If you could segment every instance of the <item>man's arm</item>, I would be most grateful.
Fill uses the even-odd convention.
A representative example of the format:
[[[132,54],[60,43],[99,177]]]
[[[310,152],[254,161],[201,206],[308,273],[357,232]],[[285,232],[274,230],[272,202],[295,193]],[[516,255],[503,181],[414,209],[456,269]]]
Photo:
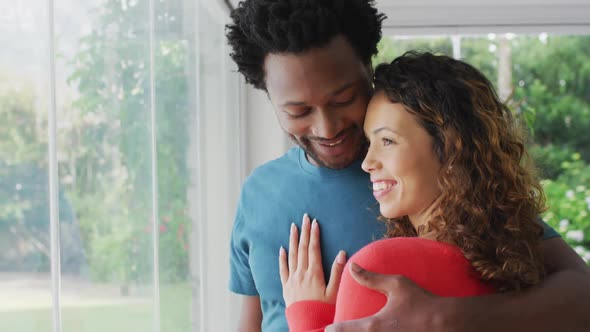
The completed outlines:
[[[590,331],[590,269],[585,263],[560,237],[542,241],[542,246],[548,277],[539,285],[519,294],[499,294],[480,299],[467,299],[457,301],[455,315],[467,315],[464,326],[465,330],[492,331],[504,330],[509,331],[573,331]]]
[[[519,293],[510,293],[468,298],[446,298],[438,297],[426,292],[404,277],[380,275],[360,269],[351,269],[352,275],[359,283],[387,294],[388,300],[386,306],[376,315],[360,320],[345,322],[328,327],[325,331],[433,331],[438,332],[455,331],[517,331],[521,332],[532,331],[538,332],[547,331],[590,331],[590,316],[587,311],[590,306],[590,269],[578,255],[560,237],[542,241],[542,247],[548,276],[540,285]]]
[[[239,322],[238,332],[261,332],[262,317],[262,313],[260,304],[260,300],[259,296],[242,296],[242,305]]]

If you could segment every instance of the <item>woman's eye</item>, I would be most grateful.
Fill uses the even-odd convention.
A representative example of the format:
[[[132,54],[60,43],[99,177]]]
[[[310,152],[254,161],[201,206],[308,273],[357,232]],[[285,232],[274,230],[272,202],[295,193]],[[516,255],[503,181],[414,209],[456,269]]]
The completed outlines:
[[[382,138],[383,145],[386,146],[393,144],[394,144],[394,141],[390,139],[386,138]]]

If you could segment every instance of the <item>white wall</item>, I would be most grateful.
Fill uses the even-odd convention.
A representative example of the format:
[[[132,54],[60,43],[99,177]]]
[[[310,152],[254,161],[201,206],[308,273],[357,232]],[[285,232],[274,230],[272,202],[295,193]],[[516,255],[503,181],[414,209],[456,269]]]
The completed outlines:
[[[289,141],[285,133],[281,129],[270,101],[265,93],[259,90],[254,89],[249,86],[245,88],[246,94],[245,103],[246,101],[245,118],[246,143],[245,148],[247,173],[266,161],[274,159],[280,156],[287,150],[290,145]]]

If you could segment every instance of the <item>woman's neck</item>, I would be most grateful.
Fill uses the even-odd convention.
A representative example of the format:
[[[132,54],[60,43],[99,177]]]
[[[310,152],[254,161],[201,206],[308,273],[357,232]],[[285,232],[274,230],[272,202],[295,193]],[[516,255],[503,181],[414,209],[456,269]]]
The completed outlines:
[[[418,237],[431,240],[454,244],[454,242],[449,239],[439,239],[439,231],[431,227],[430,222],[433,219],[434,213],[440,199],[440,196],[433,202],[422,212],[408,217],[413,226],[416,231]]]
[[[431,203],[431,204],[421,211],[417,213],[408,216],[409,220],[419,236],[422,234],[430,233],[432,231],[429,226],[430,219],[432,220],[435,209],[438,205],[438,201],[440,200],[440,196]]]

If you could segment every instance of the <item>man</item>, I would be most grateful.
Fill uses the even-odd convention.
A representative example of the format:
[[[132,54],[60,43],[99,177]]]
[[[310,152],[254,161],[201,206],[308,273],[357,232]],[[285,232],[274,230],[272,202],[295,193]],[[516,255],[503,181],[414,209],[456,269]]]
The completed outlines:
[[[232,14],[233,23],[228,26],[227,36],[233,51],[231,55],[248,83],[267,92],[281,127],[298,146],[280,158],[260,166],[249,177],[243,187],[232,234],[230,290],[245,296],[240,322],[241,331],[287,331],[278,264],[279,248],[288,246],[290,224],[299,221],[306,211],[320,222],[324,272],[328,272],[339,249],[351,255],[366,244],[383,236],[384,227],[377,221],[378,209],[370,188],[369,177],[359,167],[365,150],[362,130],[364,117],[371,90],[371,58],[376,52],[384,16],[376,11],[373,0],[245,0]],[[331,327],[335,331],[526,331],[582,330],[590,326],[585,310],[590,298],[590,273],[583,262],[552,229],[546,227],[543,246],[549,277],[541,286],[519,294],[499,294],[485,297],[464,299],[439,298],[425,292],[404,277],[376,275],[364,270],[352,271],[359,282],[388,294],[388,303],[380,313],[368,318]],[[340,262],[334,262],[334,268],[341,268]]]

